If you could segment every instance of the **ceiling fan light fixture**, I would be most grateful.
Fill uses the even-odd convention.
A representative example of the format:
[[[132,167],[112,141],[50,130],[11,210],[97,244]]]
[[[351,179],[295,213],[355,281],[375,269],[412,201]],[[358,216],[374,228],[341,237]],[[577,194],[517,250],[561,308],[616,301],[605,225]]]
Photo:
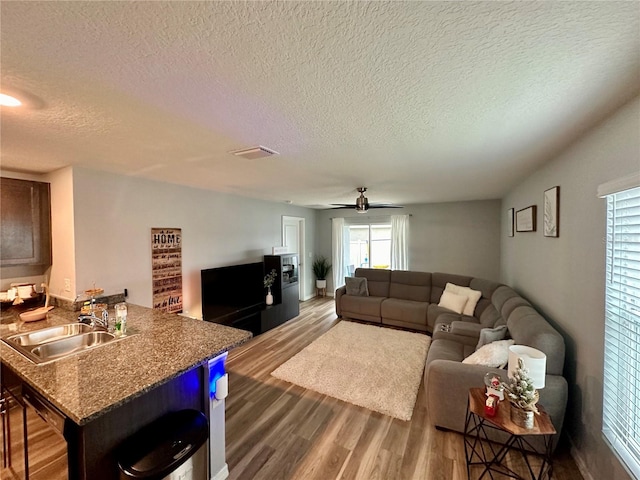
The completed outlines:
[[[366,190],[365,186],[360,188],[358,188],[360,195],[356,200],[355,208],[356,212],[361,213],[365,213],[368,211],[369,207],[368,199],[363,195]]]

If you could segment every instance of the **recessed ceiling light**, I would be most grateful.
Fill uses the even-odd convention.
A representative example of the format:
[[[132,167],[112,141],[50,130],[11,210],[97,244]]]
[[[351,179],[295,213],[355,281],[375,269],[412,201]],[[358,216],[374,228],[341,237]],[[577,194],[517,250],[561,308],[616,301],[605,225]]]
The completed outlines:
[[[2,106],[13,107],[21,106],[22,102],[16,98],[6,94],[0,93],[0,105]]]

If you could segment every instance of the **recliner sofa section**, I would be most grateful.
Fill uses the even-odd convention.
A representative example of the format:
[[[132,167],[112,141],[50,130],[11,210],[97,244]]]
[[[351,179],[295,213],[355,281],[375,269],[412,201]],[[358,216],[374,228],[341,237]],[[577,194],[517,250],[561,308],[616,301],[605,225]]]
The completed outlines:
[[[529,302],[508,286],[485,279],[442,273],[357,269],[354,276],[367,278],[370,297],[346,294],[346,286],[336,289],[336,311],[338,316],[432,333],[432,340],[428,353],[424,375],[429,415],[434,425],[441,428],[463,432],[469,388],[483,386],[485,373],[498,369],[482,365],[463,363],[476,349],[483,328],[492,329],[503,325],[507,326],[506,336],[519,345],[526,345],[541,351],[546,355],[546,386],[540,390],[540,402],[549,414],[558,433],[562,430],[568,397],[568,384],[563,375],[565,344],[563,336],[535,310]],[[447,283],[470,288],[482,293],[471,316],[455,313],[438,305]],[[504,369],[501,374],[506,381],[507,373]]]
[[[499,283],[488,280],[455,274],[357,268],[354,276],[367,279],[369,296],[347,295],[345,285],[337,289],[335,295],[337,316],[375,323],[405,328],[432,333],[436,323],[451,323],[455,321],[463,321],[485,327],[493,327],[500,316],[491,303],[491,298],[495,290],[500,287]],[[438,305],[447,283],[482,291],[482,296],[476,305],[473,316],[455,313]]]

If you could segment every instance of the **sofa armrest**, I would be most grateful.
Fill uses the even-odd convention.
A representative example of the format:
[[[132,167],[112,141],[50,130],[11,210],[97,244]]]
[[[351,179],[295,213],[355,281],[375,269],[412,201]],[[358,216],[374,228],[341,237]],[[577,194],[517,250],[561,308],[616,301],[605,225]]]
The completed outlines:
[[[458,334],[454,333],[451,329],[445,330],[441,328],[441,324],[437,324],[432,336],[433,341],[442,339],[444,340],[448,340],[474,347],[474,349],[478,342],[478,337],[472,337]]]
[[[427,409],[432,424],[439,427],[460,432],[464,432],[468,395],[470,387],[484,387],[484,375],[490,371],[498,371],[504,380],[508,379],[506,371],[478,365],[471,365],[449,360],[434,360],[427,364],[425,371],[425,386],[427,397]],[[568,384],[564,377],[557,375],[546,375],[545,388],[540,390],[540,403],[549,415],[557,432],[554,443],[554,448],[564,423],[568,395]]]
[[[483,327],[477,323],[473,323],[466,321],[454,321],[451,325],[451,333],[462,336],[475,338],[476,344],[480,336],[480,332]]]
[[[341,312],[342,311],[341,306],[341,298],[345,293],[346,295],[346,286],[342,286],[335,290],[335,299],[336,313],[338,317],[342,317]]]
[[[468,396],[470,387],[484,387],[484,375],[490,371],[497,371],[496,369],[479,365],[472,365],[450,360],[434,360],[427,364],[425,375],[425,386],[427,397],[427,410],[432,423],[436,426],[460,432],[464,432]],[[507,378],[505,370],[503,378]]]

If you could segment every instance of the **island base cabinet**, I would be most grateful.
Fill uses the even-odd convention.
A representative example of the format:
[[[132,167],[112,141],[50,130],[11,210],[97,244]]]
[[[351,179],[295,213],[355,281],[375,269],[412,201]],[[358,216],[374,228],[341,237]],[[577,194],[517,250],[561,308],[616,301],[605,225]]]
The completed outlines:
[[[168,413],[186,409],[202,410],[208,418],[208,404],[206,397],[207,373],[203,367],[197,367],[170,381],[116,408],[81,426],[69,421],[65,426],[65,436],[68,444],[69,480],[115,480],[120,478],[118,463],[118,449],[124,441],[144,427]]]

